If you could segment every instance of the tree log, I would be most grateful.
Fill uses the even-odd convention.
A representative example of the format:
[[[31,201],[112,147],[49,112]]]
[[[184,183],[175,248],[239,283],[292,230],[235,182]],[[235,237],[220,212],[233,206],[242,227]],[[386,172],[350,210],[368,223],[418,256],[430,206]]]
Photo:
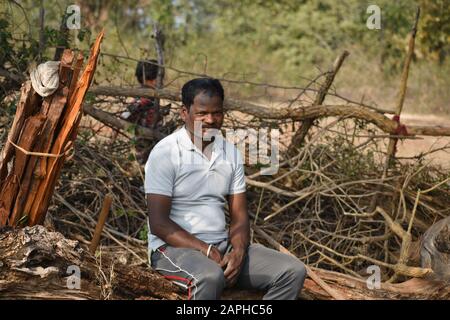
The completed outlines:
[[[154,139],[161,140],[165,135],[158,131],[154,129],[149,128],[134,124],[125,120],[121,119],[114,115],[94,107],[90,105],[85,103],[83,106],[84,113],[89,115],[101,122],[111,127],[122,130],[127,131],[131,128],[135,128],[135,133],[141,137],[145,137],[149,139]]]
[[[225,109],[232,111],[238,111],[252,115],[260,118],[278,120],[287,119],[291,119],[295,121],[327,117],[350,117],[365,120],[375,125],[384,132],[395,134],[398,124],[396,121],[390,119],[383,114],[363,106],[339,105],[314,105],[305,107],[281,108],[273,108],[233,99],[227,98],[224,102]],[[97,86],[91,88],[90,92],[96,95],[115,96],[132,96],[151,97],[176,101],[181,101],[180,94],[172,90],[164,89],[138,88],[110,87]],[[450,127],[429,126],[431,127],[406,125],[407,130],[409,135],[448,136],[450,136]]]
[[[331,271],[316,268],[312,268],[316,273],[333,288],[342,294],[348,299],[354,300],[391,299],[450,299],[450,287],[445,282],[428,280],[419,278],[414,278],[401,283],[392,284],[388,283],[381,283],[379,289],[368,289],[366,281],[354,277]],[[330,297],[312,281],[307,278],[305,285],[309,294],[317,299],[330,299]]]
[[[7,227],[0,230],[0,294],[1,298],[70,299],[102,299],[105,292],[112,291],[110,298],[121,299],[129,299],[144,296],[159,299],[178,299],[182,297],[179,288],[144,266],[128,267],[120,263],[112,257],[102,255],[101,262],[81,247],[78,241],[66,239],[63,235],[57,232],[49,232],[42,226],[38,226],[15,229]],[[69,289],[67,283],[72,281],[69,266],[79,267],[81,272],[80,277],[81,282],[80,289]]]
[[[145,265],[129,266],[119,262],[116,255],[103,253],[100,257],[94,257],[77,241],[66,239],[61,233],[48,231],[44,226],[38,226],[15,229],[8,227],[0,228],[0,297],[8,299],[104,299],[106,296],[111,299],[186,299],[186,295],[176,286]],[[331,287],[345,297],[351,299],[450,299],[450,287],[444,282],[433,281],[424,279],[412,279],[402,283],[394,284],[381,283],[381,289],[368,290],[366,281],[335,272],[314,268],[314,272]],[[332,298],[312,280],[307,279],[300,298],[327,299]],[[222,299],[260,299],[264,293],[256,291],[225,290]],[[67,284],[73,280],[69,266],[79,266],[81,283],[80,289],[69,289]]]

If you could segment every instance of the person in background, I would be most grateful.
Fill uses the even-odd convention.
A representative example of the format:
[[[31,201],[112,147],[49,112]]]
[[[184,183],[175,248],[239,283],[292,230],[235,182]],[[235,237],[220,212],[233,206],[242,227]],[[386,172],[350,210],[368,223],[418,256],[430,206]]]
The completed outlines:
[[[132,103],[127,106],[127,110],[121,114],[121,118],[128,121],[141,126],[152,128],[155,120],[159,121],[154,118],[159,116],[156,112],[156,99],[152,98],[137,97]],[[142,88],[155,88],[157,79],[158,68],[156,60],[152,59],[153,60],[147,60],[139,61],[136,67],[135,75],[137,80]],[[144,164],[147,159],[151,149],[153,147],[154,143],[143,137],[136,136],[136,154],[137,160],[140,164]]]

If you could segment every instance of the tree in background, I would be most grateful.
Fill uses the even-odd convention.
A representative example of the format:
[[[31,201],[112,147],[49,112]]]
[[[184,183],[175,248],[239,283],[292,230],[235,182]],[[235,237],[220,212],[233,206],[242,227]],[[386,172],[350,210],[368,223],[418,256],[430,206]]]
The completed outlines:
[[[81,8],[81,29],[64,33],[60,26],[67,7],[72,1],[47,0],[42,2],[45,10],[45,26],[42,32],[39,28],[39,3],[29,0],[20,1],[4,0],[0,3],[0,41],[2,48],[0,55],[0,68],[23,75],[31,64],[38,62],[40,53],[43,59],[52,59],[56,46],[66,45],[84,50],[89,48],[90,36],[103,28],[107,31],[102,52],[138,59],[155,56],[154,41],[151,36],[153,23],[157,22],[163,30],[166,37],[165,46],[165,59],[167,64],[193,72],[206,73],[219,77],[286,84],[297,84],[316,75],[318,69],[326,69],[342,49],[349,49],[352,53],[352,63],[359,63],[358,72],[367,68],[379,69],[386,82],[398,77],[407,45],[407,37],[418,4],[422,9],[415,59],[431,70],[449,70],[446,60],[449,50],[449,27],[450,12],[447,0],[378,0],[377,4],[381,10],[381,30],[368,30],[365,23],[369,15],[366,11],[372,1],[350,0],[339,1],[325,0],[283,0],[279,1],[225,0],[212,1],[204,0],[173,0],[77,1]],[[95,81],[121,85],[134,85],[133,69],[136,62],[103,57],[100,62]],[[39,35],[43,32],[45,40],[45,51],[39,53]],[[0,81],[3,88],[11,87],[11,82]],[[438,63],[444,65],[439,69],[433,66]],[[238,90],[247,90],[244,85]]]

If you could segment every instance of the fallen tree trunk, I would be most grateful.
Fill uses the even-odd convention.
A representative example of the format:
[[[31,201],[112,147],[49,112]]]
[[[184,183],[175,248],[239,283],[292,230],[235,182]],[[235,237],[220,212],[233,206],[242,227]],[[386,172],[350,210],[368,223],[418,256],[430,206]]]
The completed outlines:
[[[159,140],[164,138],[164,134],[154,129],[134,124],[125,120],[121,119],[114,115],[92,106],[93,105],[85,104],[84,103],[83,108],[84,113],[90,115],[95,119],[111,127],[122,130],[127,131],[131,128],[135,128],[135,134],[141,137],[145,137],[149,139],[155,139]]]
[[[313,105],[305,107],[281,108],[271,108],[264,106],[229,98],[225,100],[224,105],[227,110],[243,112],[260,118],[278,120],[287,119],[291,119],[295,121],[300,121],[326,117],[349,117],[368,121],[387,133],[395,134],[399,123],[390,119],[380,112],[375,111],[370,108],[362,106],[340,105]],[[96,95],[115,96],[131,96],[150,97],[175,101],[181,101],[180,93],[167,89],[135,88],[111,87],[96,86],[90,89],[90,92]],[[407,130],[409,135],[448,136],[450,136],[450,127],[434,126],[427,127],[421,126],[406,125]]]
[[[404,282],[395,284],[381,283],[379,289],[369,289],[365,280],[358,279],[354,277],[339,273],[322,269],[314,268],[313,270],[330,286],[345,296],[348,299],[353,300],[390,299],[450,299],[450,287],[445,282],[416,278],[411,279]],[[309,294],[318,299],[330,299],[328,295],[312,281],[307,279],[305,285]]]
[[[103,254],[99,257],[92,256],[87,249],[83,249],[78,241],[66,239],[61,233],[48,231],[44,226],[38,226],[15,229],[4,227],[0,230],[0,299],[68,299],[72,300],[87,299],[167,299],[174,300],[187,299],[187,295],[177,286],[164,278],[146,265],[128,266],[118,262],[114,256]],[[263,293],[254,291],[240,291],[228,290],[223,295],[223,299],[260,299]],[[76,270],[80,271],[79,277],[76,276]],[[75,286],[79,280],[79,287]]]
[[[120,299],[136,298],[143,296],[158,299],[178,299],[182,297],[178,288],[174,285],[145,267],[139,266],[131,268],[119,263],[112,258],[102,255],[101,259],[97,259],[86,250],[82,249],[78,241],[68,240],[61,233],[47,231],[42,225],[20,229],[3,228],[0,232],[0,296],[4,299],[24,298],[39,299],[101,299],[106,297]],[[81,274],[77,278],[74,272],[78,267]],[[75,284],[80,280],[79,290]]]
[[[147,265],[129,266],[120,263],[114,255],[102,254],[95,258],[76,241],[67,239],[59,232],[50,232],[42,226],[35,226],[21,229],[4,228],[0,230],[0,296],[5,299],[105,299],[186,299],[186,295],[176,286],[152,270]],[[435,282],[423,279],[414,279],[398,284],[382,283],[380,289],[369,290],[364,280],[322,269],[313,268],[314,272],[333,289],[348,299],[450,299],[450,287],[443,282]],[[307,279],[300,298],[321,299],[332,299],[329,295],[312,280]],[[222,299],[261,299],[263,292],[226,290]],[[78,279],[73,273],[77,266],[81,272]],[[80,278],[80,289],[70,285],[77,282]]]

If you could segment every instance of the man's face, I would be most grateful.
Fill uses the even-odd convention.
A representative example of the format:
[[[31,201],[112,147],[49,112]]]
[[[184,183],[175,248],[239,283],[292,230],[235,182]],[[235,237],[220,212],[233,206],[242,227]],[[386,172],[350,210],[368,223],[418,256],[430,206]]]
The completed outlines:
[[[194,136],[200,137],[200,133],[195,131],[194,122],[200,122],[202,127],[201,137],[214,135],[215,131],[220,129],[223,123],[224,114],[223,111],[223,100],[218,96],[210,96],[204,93],[200,93],[195,96],[194,101],[189,110],[188,110],[186,106],[182,106],[181,116],[185,123],[187,130]]]
[[[156,79],[150,79],[152,80],[146,79],[144,83],[144,87],[155,88],[156,86]]]

